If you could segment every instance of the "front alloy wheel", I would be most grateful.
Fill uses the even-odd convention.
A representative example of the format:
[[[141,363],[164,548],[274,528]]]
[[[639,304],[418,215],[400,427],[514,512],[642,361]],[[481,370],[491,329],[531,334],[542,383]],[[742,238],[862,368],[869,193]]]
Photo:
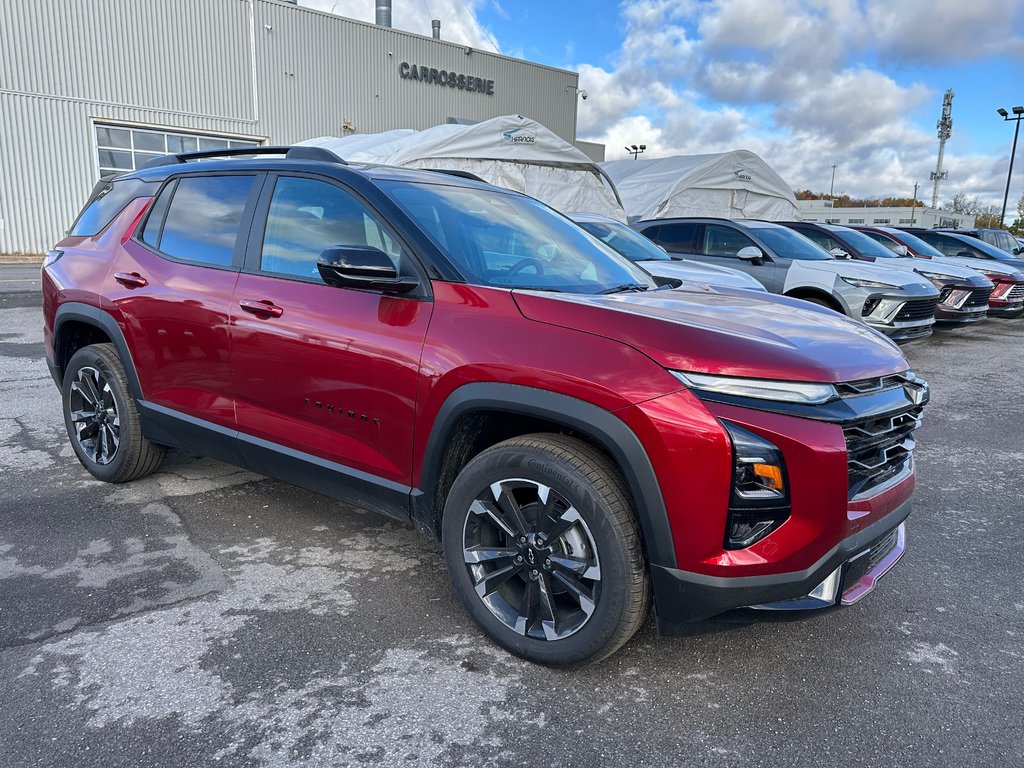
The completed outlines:
[[[598,551],[589,527],[570,502],[548,486],[534,480],[512,478],[494,482],[473,501],[466,516],[463,535],[465,561],[477,594],[493,615],[518,634],[544,640],[559,640],[572,635],[583,627],[593,614],[601,590],[601,569]]]
[[[618,467],[602,452],[578,438],[561,434],[541,433],[508,439],[484,450],[466,464],[455,479],[445,501],[441,530],[445,559],[454,590],[469,614],[486,634],[508,651],[530,661],[566,668],[596,662],[622,646],[642,624],[649,604],[650,586],[642,549],[639,526],[625,481]]]

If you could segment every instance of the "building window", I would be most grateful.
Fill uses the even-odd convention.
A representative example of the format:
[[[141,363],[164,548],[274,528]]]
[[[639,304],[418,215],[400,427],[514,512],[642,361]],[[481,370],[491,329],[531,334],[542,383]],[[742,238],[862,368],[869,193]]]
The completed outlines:
[[[850,224],[864,224],[865,220],[862,218],[850,218],[848,222]]]
[[[887,224],[891,223],[891,219],[887,218],[877,218],[873,219],[873,224]]]
[[[902,218],[900,219],[899,220],[899,224],[909,224],[913,223],[913,220],[908,218]]]
[[[134,170],[153,158],[166,154],[258,146],[259,142],[212,136],[99,124],[95,124],[98,168],[101,176],[126,172]]]
[[[839,224],[841,223],[841,219],[835,218],[827,218],[824,223],[831,224]]]

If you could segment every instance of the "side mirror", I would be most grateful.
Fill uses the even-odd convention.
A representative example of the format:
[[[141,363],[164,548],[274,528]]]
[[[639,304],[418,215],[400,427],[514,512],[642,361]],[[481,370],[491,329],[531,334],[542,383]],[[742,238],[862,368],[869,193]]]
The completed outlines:
[[[850,254],[843,249],[838,247],[835,247],[829,250],[829,254],[838,259],[850,259]]]
[[[1019,255],[1024,254],[1024,248],[1018,247],[1019,248],[1014,248],[1012,252],[1013,255]]]
[[[334,246],[323,251],[317,261],[317,267],[321,277],[327,285],[334,287],[343,287],[399,293],[407,292],[418,286],[418,281],[412,277],[400,276],[389,256],[379,249],[369,246]]]
[[[746,261],[750,261],[753,265],[762,265],[764,258],[764,254],[760,249],[754,246],[747,246],[740,249],[736,254],[738,258]]]
[[[898,244],[893,247],[893,251],[900,256],[908,256],[910,255],[908,247],[902,244]]]

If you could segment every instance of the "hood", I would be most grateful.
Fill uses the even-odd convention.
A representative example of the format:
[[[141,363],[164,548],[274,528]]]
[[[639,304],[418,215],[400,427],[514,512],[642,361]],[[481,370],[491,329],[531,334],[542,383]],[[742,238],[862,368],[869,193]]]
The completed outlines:
[[[924,286],[931,288],[931,283],[924,278],[908,270],[897,269],[882,265],[877,262],[869,262],[850,260],[831,259],[826,261],[800,260],[800,265],[805,268],[818,270],[841,276],[888,283],[898,286]]]
[[[958,279],[983,288],[988,281],[976,270],[936,261],[927,261],[910,257],[901,257],[884,260],[879,260],[875,263],[880,264],[889,269],[896,269],[904,271],[912,271],[918,273],[925,272],[937,274],[947,278]]]
[[[694,372],[782,380],[830,383],[860,379],[905,371],[909,366],[900,349],[880,333],[832,311],[790,298],[724,289],[721,293],[679,290],[605,295],[588,295],[517,290],[512,294],[523,315],[529,319],[614,339],[634,347],[666,368]]]
[[[1008,264],[994,260],[989,260],[942,256],[944,257],[933,257],[928,260],[922,260],[923,265],[939,263],[946,265],[953,265],[966,268],[981,274],[994,274],[1005,275],[1014,279],[1024,281],[1024,273]]]
[[[674,260],[674,261],[649,260],[636,263],[654,275],[664,277],[675,278],[686,281],[695,281],[721,286],[766,292],[765,287],[754,278],[737,270],[694,262]]]

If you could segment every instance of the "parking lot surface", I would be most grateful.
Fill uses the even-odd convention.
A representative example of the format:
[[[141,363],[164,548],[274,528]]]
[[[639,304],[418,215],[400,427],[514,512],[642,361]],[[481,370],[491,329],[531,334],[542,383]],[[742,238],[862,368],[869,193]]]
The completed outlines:
[[[1024,506],[1024,426],[1020,390],[1024,321],[997,321],[935,338],[906,350],[913,366],[932,383],[933,399],[918,439],[919,482],[904,559],[860,605],[801,616],[742,611],[694,626],[689,637],[658,638],[651,621],[627,646],[602,664],[569,673],[529,665],[498,650],[481,636],[451,596],[437,543],[385,518],[212,461],[172,452],[158,475],[118,487],[93,481],[73,456],[63,427],[59,398],[44,361],[38,292],[0,282],[0,488],[0,766],[470,766],[824,766],[1024,766],[1024,579],[1018,538]],[[0,279],[27,276],[0,268]]]

